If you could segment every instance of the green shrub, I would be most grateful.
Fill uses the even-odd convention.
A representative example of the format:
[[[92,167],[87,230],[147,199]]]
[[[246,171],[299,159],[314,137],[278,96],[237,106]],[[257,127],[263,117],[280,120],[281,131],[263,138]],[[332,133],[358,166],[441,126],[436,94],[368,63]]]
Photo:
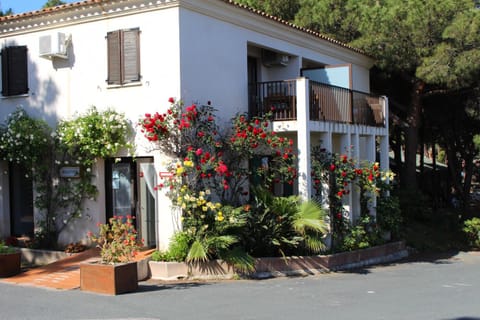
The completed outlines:
[[[172,237],[169,247],[167,251],[155,251],[151,257],[153,261],[171,261],[182,262],[186,260],[189,251],[194,239],[190,235],[185,232],[176,232]]]
[[[378,226],[384,231],[390,231],[393,238],[399,238],[403,221],[401,213],[399,197],[392,195],[388,197],[379,197],[377,200],[376,214]]]
[[[296,196],[284,197],[276,197],[268,190],[264,188],[258,187],[253,189],[253,197],[251,205],[246,206],[246,227],[243,229],[242,240],[247,251],[255,257],[268,256],[283,256],[293,254],[312,253],[317,254],[324,250],[323,237],[327,232],[328,228],[325,211],[314,202],[307,202],[301,203],[300,199]]]
[[[351,251],[368,248],[383,243],[383,240],[380,236],[379,230],[375,224],[371,216],[364,216],[359,220],[357,224],[348,229],[342,240],[342,243],[339,251]]]
[[[480,248],[480,218],[475,217],[475,218],[470,219],[465,221],[462,230],[466,235],[468,241],[470,245],[476,248]]]
[[[0,254],[10,254],[16,252],[16,249],[8,246],[2,241],[0,241]]]

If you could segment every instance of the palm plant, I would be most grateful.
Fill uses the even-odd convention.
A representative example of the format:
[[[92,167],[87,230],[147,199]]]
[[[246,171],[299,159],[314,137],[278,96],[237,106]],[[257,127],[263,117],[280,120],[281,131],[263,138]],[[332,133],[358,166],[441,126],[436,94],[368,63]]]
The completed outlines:
[[[245,218],[243,217],[242,208],[235,208],[226,206],[222,208],[224,218],[229,223],[217,223],[213,219],[209,224],[205,224],[198,226],[186,227],[184,232],[188,234],[190,238],[185,261],[188,263],[199,264],[215,258],[220,258],[233,266],[238,270],[242,272],[249,272],[254,270],[254,259],[243,250],[239,245],[239,239],[238,235],[245,224]]]
[[[326,221],[326,214],[319,204],[312,201],[301,202],[299,197],[295,196],[283,197],[276,197],[269,190],[256,186],[253,190],[253,197],[254,203],[247,217],[247,222],[244,235],[243,236],[247,252],[251,252],[255,256],[284,256],[288,254],[297,254],[303,251],[311,253],[320,253],[325,247],[322,240],[328,229],[328,224]]]

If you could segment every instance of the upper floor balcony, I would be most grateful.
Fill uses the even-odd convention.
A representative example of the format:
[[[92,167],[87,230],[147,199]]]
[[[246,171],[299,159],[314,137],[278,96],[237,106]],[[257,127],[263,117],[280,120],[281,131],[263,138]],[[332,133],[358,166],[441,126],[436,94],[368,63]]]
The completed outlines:
[[[357,125],[361,125],[386,128],[386,117],[387,111],[379,96],[321,83],[309,80],[300,82],[300,78],[296,80],[289,80],[253,83],[249,89],[249,113],[254,116],[261,115],[273,110],[273,121],[280,121],[297,120],[298,108],[308,108],[310,121],[316,121],[333,122]],[[299,105],[297,90],[306,90],[307,99],[305,105]]]

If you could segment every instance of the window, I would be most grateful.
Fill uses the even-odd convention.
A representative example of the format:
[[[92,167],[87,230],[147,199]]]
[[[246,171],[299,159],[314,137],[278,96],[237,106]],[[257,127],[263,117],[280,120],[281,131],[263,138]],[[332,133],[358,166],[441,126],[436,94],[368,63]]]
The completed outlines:
[[[12,46],[10,47],[6,47],[1,50],[2,76],[2,96],[11,96],[24,94],[28,93],[28,73],[27,46]]]
[[[133,29],[112,31],[107,34],[108,68],[108,76],[107,83],[113,85],[121,85],[140,81],[140,59],[139,28]]]

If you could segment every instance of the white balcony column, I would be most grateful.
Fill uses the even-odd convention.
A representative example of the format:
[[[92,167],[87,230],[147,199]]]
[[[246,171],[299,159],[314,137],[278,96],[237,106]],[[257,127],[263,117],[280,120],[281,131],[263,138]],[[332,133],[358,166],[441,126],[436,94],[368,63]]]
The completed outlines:
[[[376,157],[376,146],[375,135],[370,135],[366,137],[366,160],[373,162],[375,161]]]
[[[305,200],[311,199],[312,194],[311,163],[311,145],[310,141],[311,137],[310,133],[309,116],[309,80],[305,78],[298,78],[296,83],[297,97],[297,128],[298,164],[298,192],[300,197]]]
[[[382,97],[381,98],[383,103],[383,107],[385,118],[385,129],[386,135],[385,135],[381,137],[380,146],[380,164],[382,171],[386,171],[389,170],[389,149],[390,151],[389,144],[389,139],[388,135],[389,129],[389,124],[388,119],[389,115],[388,98],[384,96]]]
[[[358,187],[352,182],[351,189],[351,204],[352,202],[351,211],[351,216],[352,222],[357,221],[360,216],[360,191]],[[360,137],[358,133],[351,134],[351,141],[353,148],[350,155],[355,161],[357,166],[361,165],[360,164],[360,148],[361,150],[360,141]]]

